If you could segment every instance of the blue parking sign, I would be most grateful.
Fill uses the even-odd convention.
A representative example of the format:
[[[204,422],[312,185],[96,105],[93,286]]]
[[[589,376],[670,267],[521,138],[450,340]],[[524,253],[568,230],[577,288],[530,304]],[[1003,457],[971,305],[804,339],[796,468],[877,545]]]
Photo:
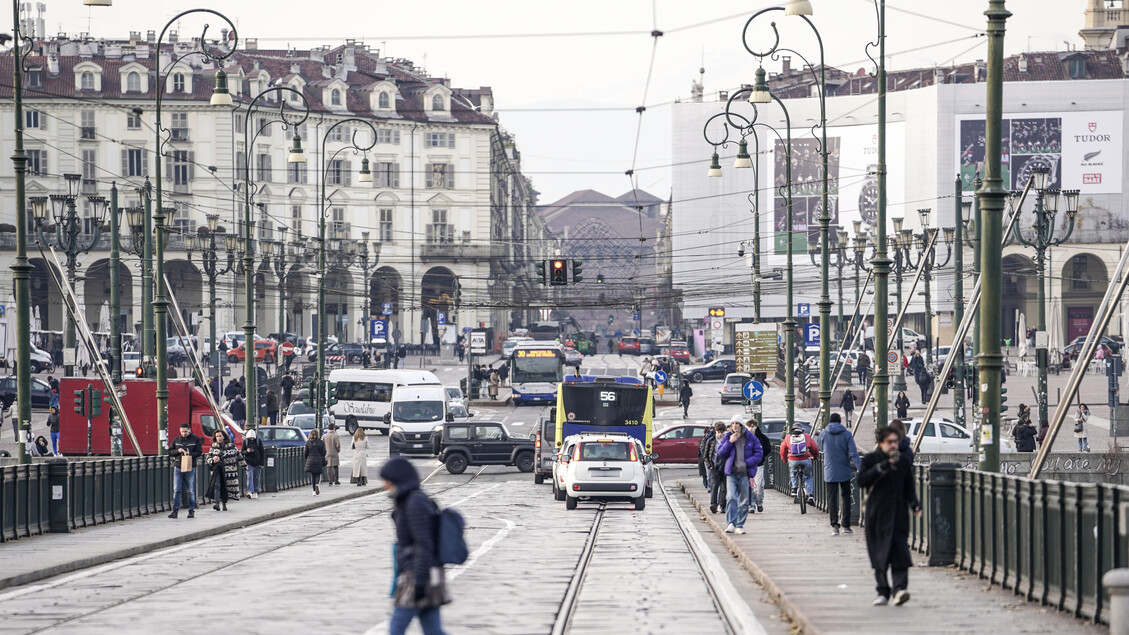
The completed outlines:
[[[799,303],[797,306],[797,317],[810,317],[810,303]]]
[[[803,330],[805,343],[806,346],[816,346],[820,344],[820,324],[816,323],[810,323],[805,325]]]
[[[437,326],[446,326],[446,312],[437,312]]]
[[[371,326],[371,337],[374,338],[387,339],[387,320],[373,320],[370,322]]]

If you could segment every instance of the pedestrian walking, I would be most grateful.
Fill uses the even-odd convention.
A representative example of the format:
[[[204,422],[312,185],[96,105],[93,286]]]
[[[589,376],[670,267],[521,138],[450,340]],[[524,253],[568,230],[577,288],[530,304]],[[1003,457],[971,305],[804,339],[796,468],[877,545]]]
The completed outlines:
[[[243,428],[246,422],[246,405],[239,393],[236,391],[234,398],[228,403],[228,410],[235,424],[241,428]]]
[[[264,447],[261,440],[257,436],[257,430],[253,429],[246,430],[241,450],[241,454],[247,469],[247,483],[248,499],[258,499],[259,490],[264,488],[263,471],[266,460]]]
[[[211,469],[211,473],[208,492],[213,501],[213,509],[217,511],[226,511],[228,500],[239,500],[239,463],[241,456],[225,430],[220,429],[215,431],[212,438],[212,444],[209,450],[207,461]]]
[[[242,391],[238,382],[235,378],[232,378],[224,389],[224,397],[230,402],[241,395]]]
[[[13,433],[13,442],[18,446],[20,439],[16,400],[16,393],[0,396],[0,417],[11,421]],[[0,426],[1,431],[3,426]]]
[[[909,367],[913,374],[914,379],[920,389],[922,404],[926,403],[929,399],[932,383],[932,379],[926,367],[924,359],[921,354],[920,350],[916,350],[910,362]]]
[[[509,367],[507,363],[502,363],[497,370],[498,376],[500,381],[502,385],[506,385],[508,383],[509,371]]]
[[[894,403],[896,409],[897,417],[903,419],[908,417],[908,409],[910,405],[910,402],[904,391],[899,391]]]
[[[864,350],[858,352],[859,353],[856,365],[856,371],[861,385],[866,386],[868,376],[870,371],[870,358],[868,353]]]
[[[397,361],[399,368],[404,368],[406,363],[407,351],[406,345],[400,344],[396,353]]]
[[[292,375],[288,372],[280,379],[280,385],[282,392],[282,401],[279,408],[286,410],[289,406],[293,397],[293,389],[296,383]]]
[[[823,446],[824,479],[828,486],[827,493],[828,508],[833,537],[839,535],[841,526],[844,534],[852,534],[851,523],[852,504],[851,495],[851,481],[854,471],[859,468],[861,459],[852,434],[842,425],[838,413],[832,413],[829,418],[830,422],[821,438]],[[840,520],[840,498],[842,502],[842,516]]]
[[[608,354],[613,354],[615,351],[615,342],[614,338],[609,338],[607,344]]]
[[[755,435],[748,434],[740,421],[731,421],[729,433],[723,435],[718,444],[717,452],[719,460],[723,460],[727,491],[727,520],[726,533],[743,534],[749,507],[749,479],[754,478],[763,457],[763,450]]]
[[[814,506],[814,483],[812,463],[814,458],[819,457],[819,448],[815,440],[798,425],[794,425],[791,430],[791,434],[782,439],[780,453],[781,460],[786,462],[789,468],[790,485],[794,496],[803,495],[798,491],[801,486],[798,475],[802,473],[804,480],[803,488],[806,492],[808,504]]]
[[[47,419],[47,424],[51,439],[52,455],[59,455],[58,446],[60,431],[60,422],[59,407],[56,405],[50,407],[50,412]]]
[[[1078,444],[1079,451],[1084,452],[1089,452],[1088,439],[1086,424],[1090,416],[1090,411],[1086,404],[1079,404],[1077,413],[1075,417],[1074,434]]]
[[[180,435],[173,440],[170,449],[170,453],[174,458],[174,489],[172,505],[172,510],[168,517],[177,519],[183,493],[188,501],[188,518],[193,518],[196,507],[195,492],[195,468],[196,462],[203,453],[201,439],[192,433],[190,423],[182,423],[180,427]]]
[[[682,406],[684,411],[683,417],[684,419],[688,418],[688,410],[691,398],[693,395],[693,391],[688,381],[683,381],[679,391],[679,397],[678,395],[679,402]]]
[[[362,366],[364,369],[368,369],[370,365],[371,361],[371,355],[368,348],[364,348],[362,354]]]
[[[750,478],[750,512],[752,514],[755,506],[755,513],[763,513],[765,481],[765,465],[770,456],[772,447],[771,442],[761,429],[755,417],[751,417],[745,424],[747,431],[756,437],[762,448],[762,458],[754,477]]]
[[[1046,419],[1042,419],[1040,423],[1038,434],[1036,439],[1039,447],[1041,448],[1049,431],[1049,424]]]
[[[1031,423],[1030,418],[1026,417],[1019,420],[1015,425],[1012,433],[1016,443],[1016,450],[1019,452],[1034,452],[1036,449],[1036,440],[1037,432]]]
[[[350,482],[354,483],[358,486],[367,486],[367,455],[368,443],[364,429],[358,427],[354,434],[351,446],[353,451],[352,462],[352,470]]]
[[[285,372],[288,373],[291,371],[291,367],[296,355],[292,347],[289,351],[283,354],[283,360]]]
[[[846,421],[846,425],[851,425],[854,408],[856,402],[856,398],[851,390],[848,388],[842,396],[840,406],[844,412],[844,417]]]
[[[394,501],[393,518],[396,536],[393,591],[394,607],[389,626],[390,635],[403,635],[413,620],[418,619],[424,635],[442,635],[440,607],[450,602],[442,565],[438,559],[438,507],[422,490],[419,476],[414,466],[404,457],[393,457],[381,467],[380,476],[384,481],[383,488]]]
[[[277,425],[278,417],[280,406],[278,396],[273,390],[269,389],[266,392],[266,406],[267,418],[270,425]]]
[[[726,430],[725,424],[719,421],[714,424],[712,434],[713,440],[708,449],[708,462],[711,473],[711,490],[710,507],[711,513],[717,513],[719,507],[724,507],[727,495],[726,480],[724,472],[724,461],[719,460],[717,453],[717,446]]]
[[[315,496],[320,495],[320,489],[319,485],[326,465],[326,448],[325,443],[321,440],[319,431],[316,428],[311,431],[308,439],[305,445],[304,454],[306,462],[305,471],[311,475],[312,489]]]
[[[335,423],[330,422],[323,440],[326,448],[326,464],[325,481],[327,485],[339,485],[340,448],[341,446]]]
[[[497,399],[500,382],[497,370],[493,369],[492,364],[488,371],[489,395],[491,400],[495,400]]]
[[[710,480],[711,472],[711,459],[713,450],[716,448],[716,436],[712,427],[706,429],[699,443],[698,452],[698,465],[699,475],[701,476],[703,485],[708,493],[711,489]]]
[[[918,517],[922,512],[914,487],[912,459],[898,450],[900,436],[897,431],[885,425],[876,432],[878,448],[863,457],[859,477],[859,487],[867,492],[865,510],[865,533],[869,557],[875,573],[878,596],[873,603],[876,607],[888,604],[892,593],[895,606],[902,605],[910,599],[908,588],[908,568],[913,565],[908,545],[910,525],[910,509]]]

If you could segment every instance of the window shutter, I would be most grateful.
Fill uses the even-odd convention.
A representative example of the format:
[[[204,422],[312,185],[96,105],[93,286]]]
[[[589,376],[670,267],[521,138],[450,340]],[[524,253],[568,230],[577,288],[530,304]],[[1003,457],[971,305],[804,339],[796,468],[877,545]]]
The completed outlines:
[[[351,161],[342,161],[343,167],[342,169],[344,173],[344,186],[351,186]]]
[[[400,131],[398,130],[394,130],[392,135],[393,143],[397,145],[401,144],[400,143]]]
[[[446,175],[446,189],[454,189],[454,168],[453,164],[448,163],[445,167]]]
[[[433,188],[432,168],[432,164],[429,163],[424,165],[425,177],[425,188]]]
[[[47,174],[51,173],[49,165],[48,158],[49,154],[47,150],[41,150],[40,153],[41,158],[40,169],[40,174]]]
[[[126,177],[133,176],[129,169],[129,150],[124,148],[121,152],[122,162],[121,174]]]
[[[451,133],[447,135],[447,147],[451,149],[455,149],[455,134]]]
[[[400,184],[399,164],[397,163],[390,164],[391,168],[391,187],[398,188]]]
[[[172,158],[170,154],[165,154],[164,159],[164,177],[169,178],[174,178],[173,171],[173,163]]]
[[[140,161],[142,173],[142,176],[146,177],[149,176],[148,165],[148,153],[144,150],[138,150],[140,157]]]
[[[187,172],[187,180],[191,181],[195,179],[195,166],[194,151],[189,151],[186,153],[188,165]]]

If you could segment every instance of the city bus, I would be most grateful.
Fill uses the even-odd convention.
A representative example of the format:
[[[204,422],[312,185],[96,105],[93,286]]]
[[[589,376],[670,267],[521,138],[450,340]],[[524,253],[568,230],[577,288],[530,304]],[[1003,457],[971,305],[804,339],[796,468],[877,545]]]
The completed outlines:
[[[510,369],[511,397],[515,406],[530,403],[551,403],[556,399],[557,387],[563,378],[564,356],[561,344],[554,342],[523,342],[514,348],[509,361]]]
[[[557,390],[555,444],[559,450],[564,439],[572,435],[584,432],[625,433],[642,441],[647,453],[652,452],[653,414],[653,400],[651,388],[641,384],[637,377],[597,377],[580,375],[567,377]]]
[[[559,322],[537,322],[530,325],[529,330],[529,336],[538,341],[544,341],[548,342],[560,340],[562,334]]]

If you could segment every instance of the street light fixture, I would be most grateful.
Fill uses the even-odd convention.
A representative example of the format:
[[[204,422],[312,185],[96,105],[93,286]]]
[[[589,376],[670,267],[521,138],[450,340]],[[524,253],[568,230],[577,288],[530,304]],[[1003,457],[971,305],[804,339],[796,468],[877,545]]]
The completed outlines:
[[[795,15],[808,16],[813,15],[813,9],[809,0],[788,0],[785,5],[785,14],[790,16]]]
[[[754,167],[751,158],[748,152],[748,147],[746,139],[742,138],[739,143],[738,148],[738,153],[734,162],[734,169],[748,169]]]
[[[715,178],[719,178],[723,175],[719,160],[719,154],[715,151],[712,156],[710,165],[707,174],[708,177]]]
[[[301,135],[296,131],[293,138],[293,143],[288,155],[287,162],[291,164],[301,164],[306,163],[306,158],[301,143]]]

